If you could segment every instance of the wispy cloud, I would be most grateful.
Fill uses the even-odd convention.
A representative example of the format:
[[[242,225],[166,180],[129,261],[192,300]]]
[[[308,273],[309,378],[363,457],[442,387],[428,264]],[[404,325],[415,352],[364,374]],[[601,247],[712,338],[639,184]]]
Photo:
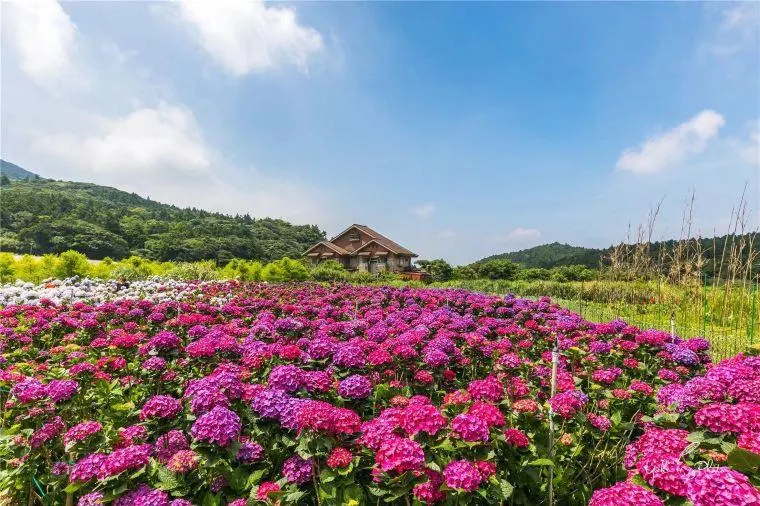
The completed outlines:
[[[410,208],[410,212],[413,214],[422,219],[426,219],[433,215],[437,207],[432,203],[427,203],[425,204]]]
[[[719,4],[718,14],[720,18],[717,22],[715,30],[701,48],[714,56],[727,56],[746,51],[758,49],[758,37],[760,33],[760,5],[756,2],[745,2],[731,3],[727,2]],[[709,6],[712,10],[715,4]]]
[[[650,137],[637,148],[629,148],[623,151],[616,164],[617,169],[642,174],[654,173],[677,166],[689,157],[703,152],[709,141],[716,136],[725,123],[725,118],[720,114],[710,109],[702,111],[687,121],[666,132]]]
[[[531,228],[525,228],[519,227],[504,235],[495,237],[496,242],[526,242],[530,240],[534,240],[539,239],[542,235],[540,230]]]
[[[740,141],[738,151],[742,160],[748,164],[760,166],[760,118],[750,122],[748,126],[748,138],[744,141]]]

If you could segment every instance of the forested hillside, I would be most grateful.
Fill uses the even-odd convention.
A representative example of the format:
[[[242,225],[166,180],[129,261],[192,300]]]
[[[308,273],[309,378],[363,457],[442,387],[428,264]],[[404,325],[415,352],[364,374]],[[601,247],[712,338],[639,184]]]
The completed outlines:
[[[625,257],[617,259],[627,262],[643,250],[653,264],[659,265],[661,269],[667,270],[677,257],[688,257],[687,261],[696,264],[701,264],[701,271],[709,276],[718,275],[720,271],[726,272],[728,263],[746,264],[750,259],[753,266],[752,272],[760,272],[760,237],[756,232],[742,235],[728,235],[711,238],[691,239],[687,241],[671,240],[654,242],[648,245],[623,245],[617,247],[618,255]],[[614,247],[602,249],[579,247],[556,242],[523,250],[493,255],[480,260],[476,264],[491,260],[506,259],[519,264],[525,268],[548,268],[575,265],[582,265],[595,270],[602,265],[609,265],[613,256]]]
[[[479,262],[500,259],[507,259],[522,265],[527,268],[548,268],[573,265],[583,265],[593,269],[599,267],[601,255],[603,250],[569,245],[556,242],[549,244],[541,245],[523,250],[493,255],[480,260]]]
[[[184,209],[156,202],[117,189],[87,183],[67,182],[39,179],[7,181],[0,190],[0,250],[8,252],[42,254],[76,250],[94,259],[109,257],[116,259],[134,255],[157,260],[190,261],[208,259],[224,262],[234,257],[270,261],[286,256],[299,257],[311,245],[324,238],[324,233],[316,225],[294,225],[279,219],[254,219],[249,216],[232,216],[195,209]]]

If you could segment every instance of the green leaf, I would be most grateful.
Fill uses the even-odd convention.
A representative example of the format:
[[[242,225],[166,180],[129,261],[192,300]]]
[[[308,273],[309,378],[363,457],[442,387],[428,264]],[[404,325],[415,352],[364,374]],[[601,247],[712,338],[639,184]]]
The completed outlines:
[[[169,491],[179,488],[180,483],[176,476],[170,471],[164,467],[160,467],[157,472],[157,475],[159,482],[157,485],[158,489]]]
[[[547,458],[541,458],[528,462],[528,465],[533,466],[550,466],[550,467],[554,466],[554,464],[552,460]]]
[[[367,486],[367,490],[373,495],[378,497],[382,497],[388,493],[387,491],[373,486]]]
[[[207,492],[204,496],[202,500],[202,506],[220,506],[221,500],[217,495]]]
[[[503,499],[509,499],[513,493],[514,489],[513,485],[506,480],[502,478],[499,482],[500,489]]]
[[[84,484],[83,482],[73,482],[75,483],[70,483],[64,490],[64,492],[69,493],[73,493],[80,489]]]
[[[266,469],[260,469],[250,473],[246,482],[246,489],[249,489],[260,482],[261,478],[266,474]]]
[[[112,404],[110,407],[115,411],[119,412],[124,411],[130,411],[134,409],[135,408],[135,404],[131,401],[129,402]]]
[[[760,455],[737,446],[728,454],[727,463],[730,467],[748,474],[752,474],[757,473],[760,468]]]
[[[699,432],[694,432],[690,433],[687,437],[687,441],[694,443],[700,443],[704,441],[705,439],[705,432],[703,431],[697,431]]]
[[[306,492],[301,490],[297,490],[288,494],[283,498],[285,503],[297,503],[305,494],[306,496]]]

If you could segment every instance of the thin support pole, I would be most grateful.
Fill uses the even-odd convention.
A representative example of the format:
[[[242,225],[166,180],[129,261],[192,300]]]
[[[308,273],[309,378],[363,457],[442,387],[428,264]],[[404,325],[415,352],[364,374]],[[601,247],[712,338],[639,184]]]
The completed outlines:
[[[707,314],[707,275],[703,273],[702,306],[702,337],[706,339]]]
[[[758,281],[755,281],[752,285],[752,297],[750,317],[749,336],[750,346],[754,345],[754,335],[755,321],[757,310],[757,291]]]
[[[551,394],[550,398],[554,396],[556,392],[557,376],[558,362],[559,356],[558,339],[556,336],[552,354]],[[549,412],[549,450],[550,458],[553,464],[555,456],[554,449],[554,413],[550,403]],[[549,506],[553,506],[554,502],[553,485],[553,466],[552,464],[549,468],[548,499]]]

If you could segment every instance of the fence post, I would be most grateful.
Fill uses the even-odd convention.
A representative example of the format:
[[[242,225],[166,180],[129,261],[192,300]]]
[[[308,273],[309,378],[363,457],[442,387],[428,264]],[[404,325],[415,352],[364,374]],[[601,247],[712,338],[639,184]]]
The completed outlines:
[[[674,341],[675,335],[675,310],[671,310],[670,321],[670,329],[671,337]]]
[[[706,339],[707,308],[707,274],[703,272],[703,278],[702,303],[703,301],[702,308],[703,313],[702,322],[702,337]]]
[[[558,361],[559,357],[558,338],[555,336],[554,346],[552,352],[552,370],[551,377],[550,398],[554,396],[556,392],[557,377]],[[549,455],[553,465],[555,455],[554,450],[554,413],[550,403],[549,410]],[[554,502],[553,487],[553,471],[554,467],[552,464],[549,468],[548,499],[549,506],[553,506]]]
[[[750,346],[754,345],[754,331],[756,314],[757,298],[757,293],[758,279],[752,285],[752,297],[751,306],[750,321],[749,334]]]

